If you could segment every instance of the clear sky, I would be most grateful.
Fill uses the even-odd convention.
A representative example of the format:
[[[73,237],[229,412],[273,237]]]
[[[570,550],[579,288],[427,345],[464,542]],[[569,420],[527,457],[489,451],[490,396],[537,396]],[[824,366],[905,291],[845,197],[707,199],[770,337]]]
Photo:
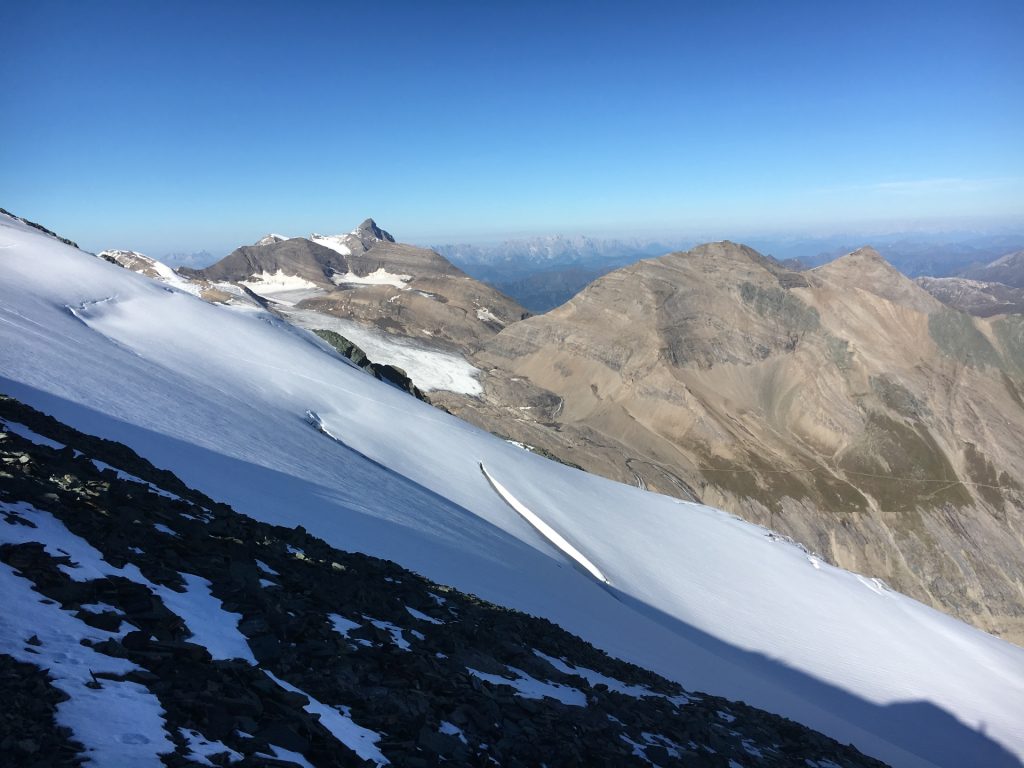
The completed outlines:
[[[368,216],[409,242],[485,241],[513,235],[563,232],[620,235],[708,232],[736,238],[753,230],[834,229],[922,220],[933,225],[1021,221],[1024,211],[1024,1],[960,2],[744,2],[740,0],[693,2],[293,2],[32,2],[6,3],[0,14],[0,205],[76,239],[86,248],[129,247],[153,254],[204,249],[220,254],[271,231],[291,235],[348,230]]]

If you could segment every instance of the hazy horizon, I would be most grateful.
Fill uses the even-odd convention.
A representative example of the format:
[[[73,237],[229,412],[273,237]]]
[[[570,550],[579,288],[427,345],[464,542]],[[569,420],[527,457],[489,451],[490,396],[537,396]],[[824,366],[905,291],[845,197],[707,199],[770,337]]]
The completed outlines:
[[[403,241],[424,244],[493,242],[542,234],[582,234],[603,238],[740,239],[761,233],[807,234],[1024,227],[1024,51],[1015,38],[1024,24],[1024,5],[1016,2],[839,5],[801,2],[772,6],[745,2],[705,8],[674,3],[518,5],[401,2],[360,8],[331,4],[242,3],[153,5],[124,2],[73,3],[42,0],[5,11],[6,48],[0,56],[6,119],[0,127],[0,206],[62,232],[90,249],[129,248],[155,255],[206,250],[219,256],[270,231],[291,235],[347,231],[371,215]]]

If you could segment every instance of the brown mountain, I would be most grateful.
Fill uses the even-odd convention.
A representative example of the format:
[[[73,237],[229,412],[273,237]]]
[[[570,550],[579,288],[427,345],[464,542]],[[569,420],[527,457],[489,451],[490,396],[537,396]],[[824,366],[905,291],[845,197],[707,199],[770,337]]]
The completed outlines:
[[[794,273],[746,247],[724,241],[638,263],[599,278],[561,308],[506,327],[473,360],[487,371],[482,398],[448,397],[443,404],[469,420],[604,475],[721,507],[790,536],[844,568],[884,579],[898,589],[1018,643],[1024,640],[1024,322],[1020,317],[977,319],[945,306],[866,247],[810,272]]]
[[[188,277],[242,285],[282,309],[292,312],[306,310],[355,321],[404,337],[429,341],[433,345],[468,352],[509,324],[528,315],[516,302],[469,276],[432,250],[396,243],[391,235],[369,218],[359,227],[346,235],[287,238],[267,236],[254,245],[240,247],[219,262],[202,270],[180,269]]]

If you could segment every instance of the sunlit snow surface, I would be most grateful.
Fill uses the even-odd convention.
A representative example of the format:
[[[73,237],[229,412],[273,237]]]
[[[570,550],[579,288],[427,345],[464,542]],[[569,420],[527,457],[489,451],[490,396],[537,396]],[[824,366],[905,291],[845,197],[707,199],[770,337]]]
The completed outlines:
[[[309,239],[313,242],[330,249],[344,256],[348,256],[352,255],[351,249],[346,243],[347,235],[327,235],[311,234]]]
[[[282,313],[295,325],[309,329],[322,329],[335,331],[359,346],[373,362],[393,365],[403,369],[416,385],[423,391],[444,390],[478,396],[483,390],[477,378],[479,371],[463,358],[454,353],[427,349],[411,341],[369,329],[355,322],[308,310],[282,309]]]
[[[334,545],[391,559],[440,582],[552,620],[617,656],[644,665],[691,688],[735,698],[791,717],[896,765],[1011,765],[996,744],[1024,756],[1024,651],[824,562],[814,568],[803,551],[723,512],[640,491],[552,463],[467,425],[355,370],[315,341],[265,317],[213,306],[75,250],[4,217],[0,221],[0,388],[86,432],[122,441],[198,489],[262,521],[303,527]],[[579,569],[499,496],[478,469],[482,462],[517,499],[589,560],[610,582],[604,585]],[[306,421],[306,410],[316,412],[333,441]]]

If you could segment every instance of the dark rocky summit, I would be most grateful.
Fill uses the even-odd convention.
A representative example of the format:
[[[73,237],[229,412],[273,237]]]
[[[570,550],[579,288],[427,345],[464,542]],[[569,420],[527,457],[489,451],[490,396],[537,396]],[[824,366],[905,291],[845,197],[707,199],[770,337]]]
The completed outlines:
[[[134,662],[136,670],[120,676],[100,672],[89,686],[127,680],[142,686],[158,699],[175,752],[162,756],[167,767],[211,765],[282,766],[294,763],[266,756],[272,744],[300,754],[313,766],[370,765],[336,739],[311,704],[310,697],[380,735],[376,745],[392,765],[617,766],[625,765],[752,766],[876,766],[880,763],[789,720],[710,695],[690,693],[652,673],[610,657],[550,622],[490,604],[431,582],[388,561],[335,549],[304,531],[262,524],[204,496],[119,443],[84,435],[12,399],[0,397],[0,525],[40,529],[31,519],[47,513],[98,551],[113,569],[133,565],[149,583],[182,593],[187,573],[205,580],[224,611],[240,615],[237,625],[256,661],[215,659],[168,604],[143,583],[122,576],[70,577],[76,563],[41,537],[0,537],[0,561],[31,583],[41,602],[88,625],[122,634],[90,645],[93,652]],[[76,765],[84,756],[68,731],[58,725],[53,711],[62,696],[43,669],[9,655],[43,643],[34,635],[24,638],[24,648],[0,648],[0,682],[5,700],[0,712],[0,751],[3,765]],[[186,735],[223,744],[224,750],[199,762]],[[524,680],[564,699],[524,697]]]
[[[75,248],[79,247],[76,243],[69,239],[59,235],[51,230],[35,222],[19,217],[3,208],[0,208],[0,214],[4,214],[11,217],[60,241]]]

